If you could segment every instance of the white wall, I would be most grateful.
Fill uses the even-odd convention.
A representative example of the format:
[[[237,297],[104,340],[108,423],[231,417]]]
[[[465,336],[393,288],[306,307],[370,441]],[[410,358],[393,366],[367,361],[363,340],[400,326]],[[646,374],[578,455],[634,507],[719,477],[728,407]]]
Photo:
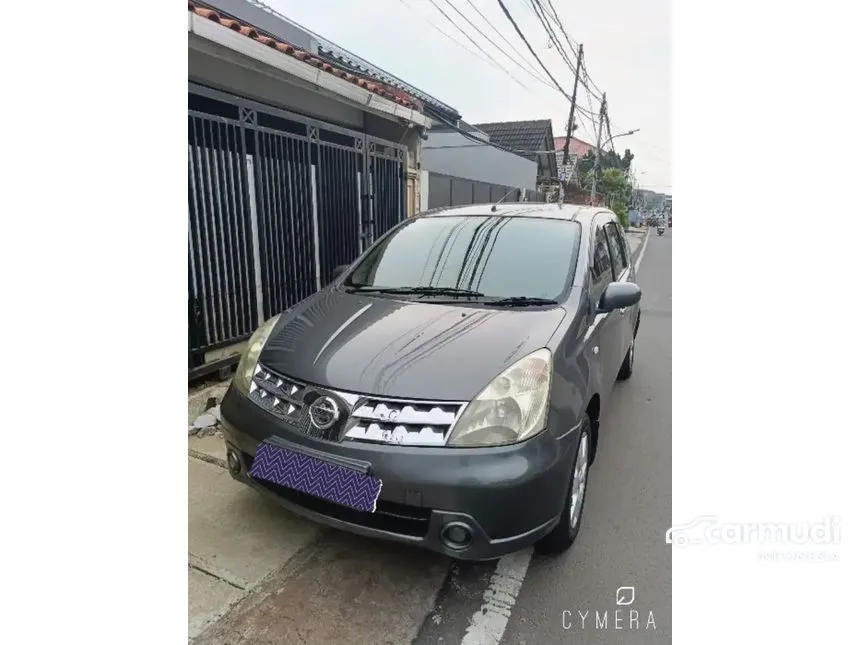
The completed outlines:
[[[420,173],[420,196],[419,211],[423,212],[429,209],[429,171],[423,169]]]
[[[458,132],[431,132],[422,147],[422,169],[433,172],[500,185],[535,190],[537,176],[537,163],[488,145],[479,143],[467,138]]]

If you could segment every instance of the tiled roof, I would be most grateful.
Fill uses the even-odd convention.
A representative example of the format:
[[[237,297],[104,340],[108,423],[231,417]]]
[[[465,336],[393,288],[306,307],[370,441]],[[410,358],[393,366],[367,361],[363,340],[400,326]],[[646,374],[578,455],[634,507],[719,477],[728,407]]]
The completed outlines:
[[[535,151],[547,149],[548,141],[552,139],[552,125],[550,119],[544,120],[520,121],[472,124],[477,128],[486,133],[492,143],[512,151],[519,156],[535,161],[538,155],[522,151]]]
[[[221,14],[197,2],[188,0],[188,10],[206,19],[211,20],[231,29],[294,58],[355,84],[367,90],[394,102],[418,111],[423,111],[423,104],[403,90],[347,72],[334,66],[303,50],[297,48],[289,43],[273,38],[251,25]]]
[[[319,46],[319,55],[325,59],[362,74],[371,79],[382,82],[390,86],[407,92],[410,96],[419,100],[425,108],[429,107],[434,108],[451,120],[458,121],[462,118],[458,110],[430,95],[365,61],[338,48],[333,43],[325,42]]]

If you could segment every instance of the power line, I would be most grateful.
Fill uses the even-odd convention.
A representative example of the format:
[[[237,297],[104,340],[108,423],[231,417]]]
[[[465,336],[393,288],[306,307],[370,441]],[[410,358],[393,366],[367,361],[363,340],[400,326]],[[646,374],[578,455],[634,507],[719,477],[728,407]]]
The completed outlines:
[[[553,17],[553,21],[560,29],[572,53],[577,49],[580,43],[570,37],[565,29],[561,20],[551,0],[546,0]],[[600,100],[602,92],[590,76],[584,63],[582,64],[584,85],[586,89],[595,99]],[[525,2],[537,2],[538,5],[542,5],[541,0],[522,0]],[[556,45],[561,49],[561,45]],[[543,14],[546,16],[545,9]]]
[[[434,0],[430,0],[431,4],[452,24],[480,51],[490,59],[495,66],[510,77],[524,89],[529,90],[521,81],[515,77],[506,69],[488,54],[472,39],[470,35],[463,30],[458,23],[451,18]]]
[[[552,75],[536,53],[524,35],[502,0],[497,0],[506,17],[512,25],[531,53],[539,63],[541,67],[559,91],[569,99],[570,98],[562,87]]]
[[[592,127],[592,132],[595,138],[596,142],[598,137],[597,132],[597,121],[596,117],[599,116],[593,110],[593,104],[591,94],[587,93],[586,95],[589,106],[591,109],[590,116],[590,120]]]
[[[583,65],[583,74],[585,81],[585,86],[587,90],[589,95],[594,97],[597,101],[601,99],[602,91],[598,88],[588,72],[587,67],[584,63]]]
[[[448,5],[476,31],[491,44],[522,70],[540,82],[549,84],[543,79],[533,72],[527,69],[494,41],[484,33],[466,16],[449,0],[444,0]],[[435,6],[439,7],[431,0]]]
[[[426,23],[432,27],[442,35],[471,55],[492,66],[493,62],[489,58],[469,48],[442,29],[428,18],[422,15],[422,17]],[[413,8],[404,0],[399,1],[412,12]]]
[[[572,39],[569,37],[551,0],[547,0],[554,20],[547,15],[547,11],[540,0],[529,0],[533,11],[536,15],[566,64],[573,71],[573,66],[550,22],[555,22],[562,32],[568,44],[573,49]],[[583,62],[582,66],[583,76],[583,84],[588,95],[589,103],[592,96],[599,98],[603,101],[603,97],[598,96],[591,86],[596,86]],[[602,117],[606,119],[607,133],[611,138],[608,110]],[[594,126],[594,117],[598,116],[592,110],[591,115],[592,126]],[[609,142],[614,153],[615,151],[614,142],[610,137]],[[578,79],[580,72],[574,71]],[[580,109],[576,105],[574,109]]]
[[[598,113],[588,110],[583,107],[577,104],[576,108],[581,114],[592,117],[592,118],[596,118],[598,117]]]
[[[491,28],[522,60],[528,66],[537,74],[539,74],[538,69],[505,37],[476,5],[470,0],[466,0],[476,13],[478,13]],[[541,80],[551,87],[551,85],[544,79]]]
[[[535,0],[529,0],[533,11],[538,18],[542,26],[549,37],[551,42],[555,47],[569,69],[575,73],[575,68],[558,39],[541,4]]]
[[[580,45],[579,43],[575,43],[568,35],[551,0],[547,0],[550,10],[554,18],[554,21],[561,30],[571,50],[572,51],[576,50]]]

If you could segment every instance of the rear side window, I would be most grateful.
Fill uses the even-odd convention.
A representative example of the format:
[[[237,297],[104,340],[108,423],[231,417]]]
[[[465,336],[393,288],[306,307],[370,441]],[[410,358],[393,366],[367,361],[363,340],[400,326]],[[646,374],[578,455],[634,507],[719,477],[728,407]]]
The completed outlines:
[[[626,248],[619,229],[615,222],[608,222],[604,227],[608,240],[612,261],[612,265],[615,278],[618,279],[628,266],[628,259],[626,255]]]
[[[592,262],[591,273],[592,282],[590,291],[590,295],[595,305],[599,300],[607,284],[612,281],[612,261],[604,227],[598,227],[595,232],[594,247]]]

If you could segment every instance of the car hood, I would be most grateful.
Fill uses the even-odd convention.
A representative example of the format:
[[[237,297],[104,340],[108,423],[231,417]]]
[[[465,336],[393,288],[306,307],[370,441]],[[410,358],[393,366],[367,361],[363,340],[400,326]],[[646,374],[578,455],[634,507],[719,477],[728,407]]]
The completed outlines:
[[[349,392],[398,397],[456,401],[469,400],[479,393],[492,378],[517,359],[545,346],[566,315],[564,309],[494,309],[351,294],[335,290],[323,290],[282,315],[261,353],[260,361],[275,371],[308,383]]]

